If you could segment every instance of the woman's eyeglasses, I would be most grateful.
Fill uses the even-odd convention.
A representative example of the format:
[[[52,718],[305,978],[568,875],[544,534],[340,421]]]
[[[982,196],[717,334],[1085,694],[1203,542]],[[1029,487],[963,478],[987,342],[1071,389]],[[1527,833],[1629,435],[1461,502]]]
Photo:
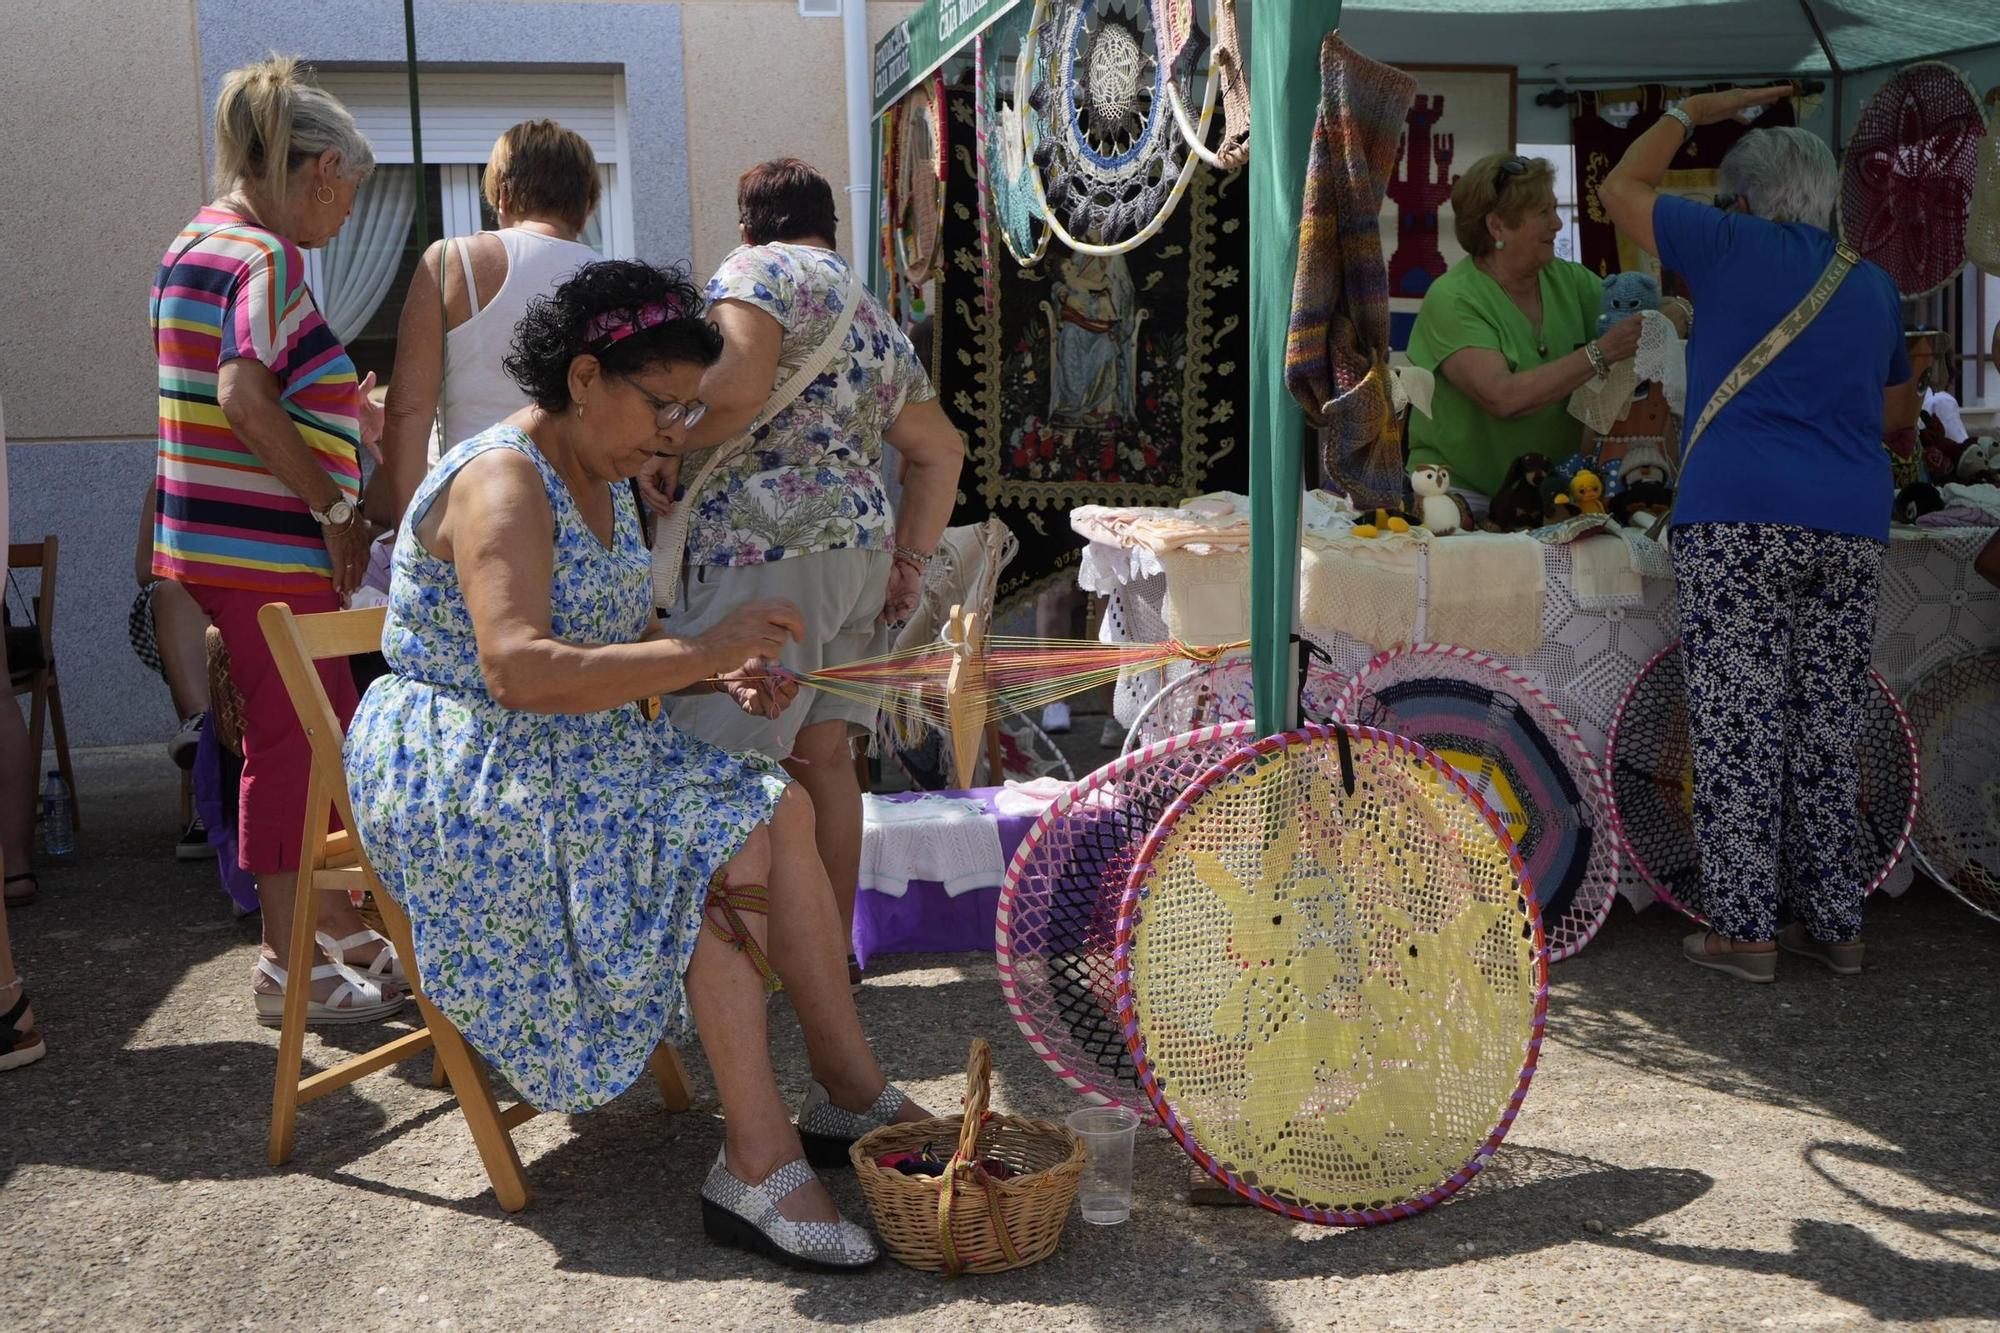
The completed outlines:
[[[651,393],[634,380],[626,377],[625,381],[646,399],[655,411],[656,427],[662,431],[679,427],[692,428],[704,417],[708,408],[704,401],[685,402],[663,399]]]
[[[1494,181],[1494,187],[1496,194],[1504,191],[1509,180],[1524,174],[1530,169],[1531,161],[1527,157],[1516,155],[1503,160],[1498,165]]]

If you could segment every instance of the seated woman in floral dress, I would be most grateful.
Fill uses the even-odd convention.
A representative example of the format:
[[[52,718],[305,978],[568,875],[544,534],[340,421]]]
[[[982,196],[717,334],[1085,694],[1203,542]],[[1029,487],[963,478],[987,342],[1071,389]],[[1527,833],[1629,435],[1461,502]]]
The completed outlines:
[[[353,721],[345,752],[359,836],[387,886],[410,913],[422,990],[530,1103],[569,1112],[604,1104],[638,1079],[658,1045],[700,1035],[727,1120],[724,1147],[700,1192],[707,1234],[806,1267],[852,1270],[879,1257],[867,1232],[842,1218],[805,1159],[831,1165],[868,1128],[925,1114],[886,1082],[865,1041],[847,984],[833,895],[816,849],[810,800],[767,760],[731,755],[646,716],[640,701],[673,691],[726,691],[750,712],[781,712],[796,687],[773,682],[761,665],[802,628],[798,608],[778,601],[744,605],[696,638],[666,638],[652,611],[649,558],[628,480],[659,452],[678,452],[704,407],[693,395],[723,346],[685,275],[619,260],[586,266],[526,312],[507,366],[534,403],[448,453],[416,490],[396,546],[384,651],[392,673],[371,687]],[[801,1020],[814,1078],[794,1129],[766,1053],[765,979],[780,977]]]

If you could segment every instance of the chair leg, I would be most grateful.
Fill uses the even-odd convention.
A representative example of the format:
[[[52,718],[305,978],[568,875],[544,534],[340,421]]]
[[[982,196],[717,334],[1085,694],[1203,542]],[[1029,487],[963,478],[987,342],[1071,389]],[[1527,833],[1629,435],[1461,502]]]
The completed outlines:
[[[676,1049],[671,1044],[661,1043],[651,1060],[651,1069],[667,1110],[674,1112],[686,1111],[692,1106],[692,1096],[685,1069]]]
[[[79,795],[73,771],[60,695],[59,680],[52,668],[47,677],[47,691],[49,703],[49,718],[58,761],[58,768],[69,794],[72,832],[81,832]]]
[[[286,961],[286,982],[276,1071],[268,1158],[273,1166],[284,1165],[293,1153],[303,1048],[312,987],[311,978],[317,903],[310,869],[302,869],[296,877],[293,924]]]
[[[30,695],[31,703],[29,726],[29,747],[32,758],[32,778],[37,794],[42,790],[43,769],[42,764],[45,741],[47,710],[47,677],[45,672],[37,675]],[[74,792],[72,791],[72,806],[74,806]]]
[[[432,1036],[437,1057],[443,1064],[502,1210],[512,1213],[522,1210],[532,1199],[512,1137],[501,1123],[499,1110],[482,1060],[466,1043],[453,1024],[419,993],[418,1005]]]

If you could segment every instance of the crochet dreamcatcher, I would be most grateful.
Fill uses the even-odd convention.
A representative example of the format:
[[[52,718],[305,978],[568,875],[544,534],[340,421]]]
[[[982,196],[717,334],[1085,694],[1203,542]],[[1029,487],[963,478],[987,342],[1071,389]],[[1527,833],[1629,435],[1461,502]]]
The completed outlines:
[[[1622,698],[1609,727],[1605,765],[1611,796],[1611,825],[1639,879],[1661,899],[1699,922],[1700,851],[1693,824],[1693,754],[1686,709],[1686,680],[1678,640],[1662,650],[1641,671]],[[1907,848],[1918,808],[1919,786],[1916,740],[1905,711],[1886,680],[1871,670],[1855,737],[1860,780],[1860,848],[1855,850],[1871,894],[1886,881]]]
[[[1127,1104],[1149,1115],[1114,1007],[1112,940],[1118,903],[1140,848],[1164,811],[1193,780],[1253,738],[1253,724],[1246,720],[1205,728],[1142,748],[1090,774],[1060,797],[1027,833],[1003,880],[996,918],[996,956],[1003,993],[1010,1012],[1035,1051],[1069,1085],[1092,1101]]]
[[[1839,221],[1843,238],[1863,256],[1887,269],[1904,297],[1924,295],[1948,282],[1965,263],[1969,212],[1985,124],[1974,89],[1958,69],[1939,61],[1924,61],[1900,69],[1866,104],[1844,156]]]
[[[1162,57],[1170,73],[1164,88],[1178,127],[1193,152],[1208,165],[1227,172],[1241,167],[1248,159],[1250,93],[1235,0],[1213,0],[1209,33],[1203,33],[1195,0],[1152,0],[1155,30],[1162,35]],[[1219,144],[1212,149],[1197,130],[1181,88],[1189,86],[1205,52],[1211,65],[1211,76],[1218,84],[1223,108],[1223,130]]]
[[[906,96],[898,111],[895,133],[897,149],[890,206],[896,268],[913,288],[921,288],[937,274],[943,255],[941,236],[948,163],[944,83],[942,74],[920,84]]]
[[[1601,927],[1617,893],[1620,859],[1608,826],[1608,795],[1596,761],[1571,721],[1526,677],[1486,655],[1450,645],[1420,644],[1379,655],[1350,680],[1336,704],[1335,718],[1408,737],[1456,767],[1500,819],[1520,853],[1535,891],[1553,962],[1577,953]]]
[[[1147,0],[1037,0],[1032,38],[1036,46],[1027,138],[1038,174],[1031,178],[1056,239],[1077,253],[1104,255],[1126,252],[1154,236],[1185,193],[1198,161],[1174,120],[1165,89],[1172,72],[1162,59]],[[1195,138],[1205,138],[1214,109],[1216,88],[1213,77],[1204,84]],[[1182,84],[1182,96],[1192,101],[1192,85]]]
[[[1050,233],[1033,177],[1036,170],[1026,139],[1027,95],[1034,82],[1035,43],[1029,40],[1031,9],[1022,5],[1006,13],[978,38],[976,50],[978,125],[978,169],[981,186],[1005,248],[1024,269],[1040,262],[1048,248]],[[982,252],[990,252],[990,244],[982,237]]]
[[[1961,657],[1935,670],[1910,693],[1909,710],[1917,734],[1923,785],[1914,832],[1914,848],[1926,874],[1983,915],[2000,920],[2000,654]]]
[[[1196,780],[1167,810],[1139,852],[1120,901],[1114,943],[1117,1005],[1141,1088],[1164,1125],[1205,1170],[1243,1198],[1290,1217],[1330,1225],[1367,1225],[1409,1217],[1456,1192],[1491,1160],[1519,1111],[1536,1066],[1547,1005],[1547,954],[1533,897],[1516,852],[1496,818],[1453,767],[1411,740],[1363,727],[1313,725],[1243,747]]]
[[[1251,718],[1254,712],[1252,665],[1247,654],[1235,653],[1211,665],[1196,667],[1175,678],[1151,697],[1134,720],[1122,748],[1128,754],[1165,739],[1209,725]],[[1345,680],[1328,667],[1316,660],[1311,664],[1301,701],[1304,720],[1325,722],[1334,719],[1334,706]]]

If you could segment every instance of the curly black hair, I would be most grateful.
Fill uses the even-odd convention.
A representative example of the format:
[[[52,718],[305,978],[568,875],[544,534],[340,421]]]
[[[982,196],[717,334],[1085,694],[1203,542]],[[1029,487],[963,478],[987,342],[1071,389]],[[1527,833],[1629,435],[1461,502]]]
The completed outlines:
[[[510,353],[502,363],[507,374],[545,411],[560,412],[570,406],[568,375],[571,363],[578,355],[594,354],[607,373],[627,377],[664,364],[689,363],[704,367],[715,364],[724,348],[721,334],[706,317],[704,297],[682,265],[664,269],[636,260],[606,260],[582,266],[548,295],[533,300],[517,326]],[[626,314],[657,304],[687,312],[601,347],[592,345],[585,332],[598,316]]]

